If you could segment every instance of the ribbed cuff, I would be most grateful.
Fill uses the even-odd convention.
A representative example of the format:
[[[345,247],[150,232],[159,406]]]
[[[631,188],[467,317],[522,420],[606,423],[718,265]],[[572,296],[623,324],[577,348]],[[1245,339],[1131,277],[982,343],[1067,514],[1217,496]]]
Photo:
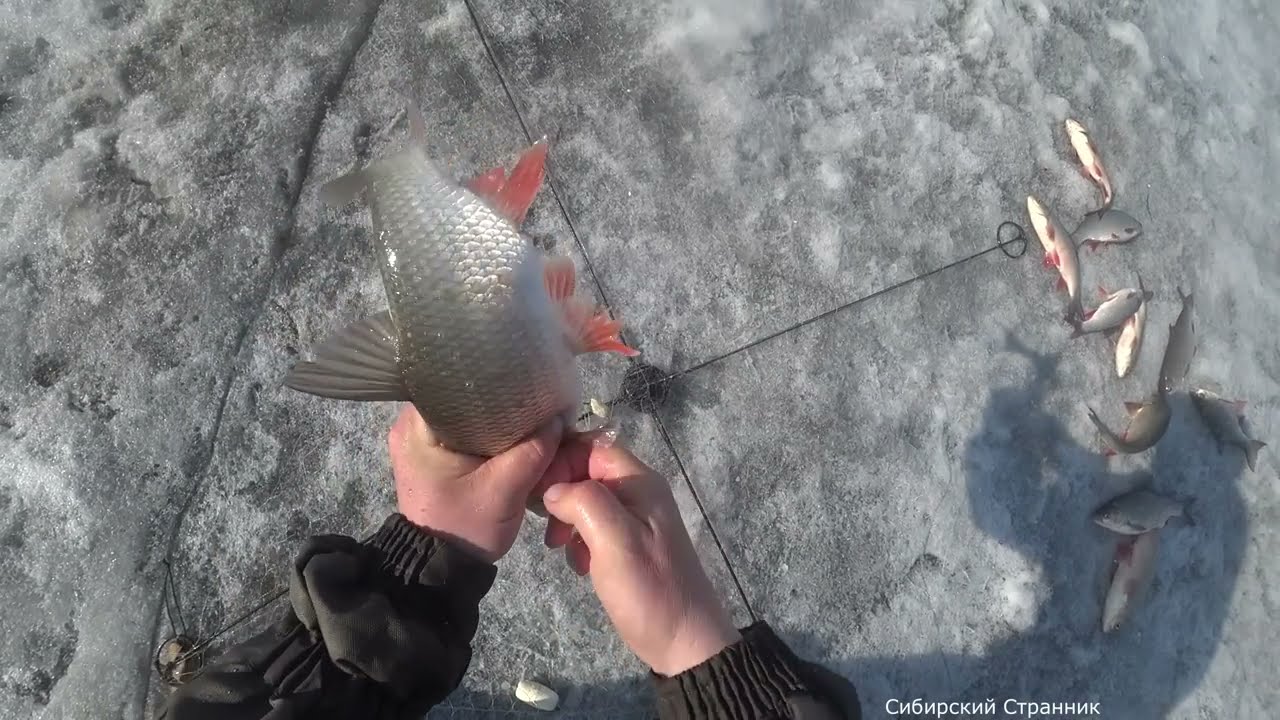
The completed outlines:
[[[701,664],[669,679],[653,673],[657,692],[660,715],[663,719],[698,720],[706,718],[753,718],[786,716],[788,698],[807,689],[799,673],[800,663],[788,647],[778,638],[767,624],[762,621],[751,625],[741,631],[742,639]]]
[[[457,584],[464,588],[475,597],[458,599],[477,602],[490,588],[496,576],[495,566],[432,535],[426,530],[414,524],[401,514],[395,513],[388,517],[380,529],[363,543],[383,553],[381,569],[409,583],[431,586],[444,584],[453,579],[465,577],[469,582]]]

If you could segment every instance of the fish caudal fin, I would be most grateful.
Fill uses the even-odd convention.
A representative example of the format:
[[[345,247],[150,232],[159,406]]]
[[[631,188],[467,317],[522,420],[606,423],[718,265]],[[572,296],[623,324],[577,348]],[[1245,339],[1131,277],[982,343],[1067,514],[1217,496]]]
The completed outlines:
[[[563,301],[564,314],[572,346],[576,354],[596,352],[616,352],[629,357],[639,356],[639,352],[623,343],[619,337],[623,322],[610,318],[605,311],[580,298],[573,297]]]
[[[1246,461],[1251,471],[1256,472],[1257,457],[1260,450],[1266,447],[1266,443],[1255,439],[1249,439],[1245,450],[1246,456]]]
[[[388,311],[384,311],[347,326],[327,339],[317,348],[314,360],[300,362],[289,372],[284,384],[288,387],[309,394],[332,399],[364,401],[401,401],[409,399],[399,371],[396,332]]]
[[[524,151],[508,176],[502,167],[492,169],[468,181],[467,187],[484,199],[493,209],[518,227],[522,224],[545,178],[545,164],[548,148],[545,138],[535,143]]]

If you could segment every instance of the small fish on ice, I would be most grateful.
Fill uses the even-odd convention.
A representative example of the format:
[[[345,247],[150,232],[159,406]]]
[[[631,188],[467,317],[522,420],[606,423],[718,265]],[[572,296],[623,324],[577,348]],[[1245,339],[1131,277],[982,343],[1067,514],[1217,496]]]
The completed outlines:
[[[1175,518],[1180,518],[1190,524],[1190,519],[1186,509],[1186,503],[1158,493],[1146,488],[1140,488],[1113,498],[1096,510],[1092,517],[1096,524],[1108,530],[1125,535],[1137,535],[1164,528],[1169,521]]]
[[[1200,416],[1217,441],[1220,453],[1224,445],[1230,445],[1241,449],[1245,454],[1246,462],[1251,471],[1256,472],[1257,457],[1260,450],[1266,447],[1266,443],[1250,437],[1246,432],[1242,422],[1245,401],[1230,401],[1213,392],[1203,389],[1194,389],[1189,394]]]

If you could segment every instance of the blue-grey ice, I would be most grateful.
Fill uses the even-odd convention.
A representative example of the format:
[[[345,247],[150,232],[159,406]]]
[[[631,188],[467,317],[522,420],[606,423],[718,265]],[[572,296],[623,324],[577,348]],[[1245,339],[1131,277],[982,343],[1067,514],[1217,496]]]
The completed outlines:
[[[321,400],[281,388],[286,371],[330,332],[386,306],[361,213],[324,208],[318,185],[405,141],[404,104],[414,99],[430,121],[431,150],[463,175],[511,161],[532,136],[551,136],[550,179],[526,226],[539,242],[571,255],[649,362],[678,376],[661,403],[623,412],[625,438],[670,477],[702,555],[742,623],[765,617],[802,652],[852,677],[873,717],[892,699],[1100,702],[1106,717],[1272,717],[1280,699],[1273,677],[1280,644],[1280,459],[1267,447],[1250,473],[1239,451],[1221,452],[1183,393],[1174,395],[1171,427],[1153,451],[1106,461],[1084,406],[1091,403],[1112,428],[1153,387],[1181,288],[1195,292],[1197,350],[1187,384],[1247,400],[1251,434],[1280,448],[1280,227],[1280,6],[1272,2],[973,0],[842,3],[754,0],[528,2],[440,0],[298,1],[7,0],[0,9],[0,718],[141,718],[164,696],[150,658],[173,621],[200,638],[225,630],[214,650],[272,620],[286,565],[307,533],[367,533],[393,508],[383,439],[395,407]],[[526,676],[559,692],[563,717],[637,717],[647,708],[644,670],[612,633],[588,586],[543,546],[531,522],[486,599],[471,673],[440,717],[520,713],[513,685]],[[740,351],[755,340],[990,247],[1002,220],[1029,226],[1024,198],[1033,193],[1072,229],[1100,202],[1097,188],[1080,174],[1062,124],[1070,116],[1086,124],[1115,185],[1115,206],[1143,223],[1137,241],[1081,251],[1084,296],[1142,281],[1152,291],[1142,355],[1129,377],[1116,379],[1111,345],[1099,335],[1073,340],[1035,238],[1021,260],[993,252]],[[1099,619],[1115,537],[1089,520],[1100,503],[1142,483],[1193,501],[1195,524],[1164,529],[1153,589],[1119,631],[1103,636]],[[584,363],[588,394],[612,400],[621,384],[620,363]],[[170,567],[178,612],[164,610]]]

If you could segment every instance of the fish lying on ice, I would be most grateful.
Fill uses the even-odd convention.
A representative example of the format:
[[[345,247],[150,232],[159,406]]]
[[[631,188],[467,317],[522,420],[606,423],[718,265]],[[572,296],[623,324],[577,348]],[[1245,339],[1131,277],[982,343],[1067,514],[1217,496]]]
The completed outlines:
[[[1071,144],[1086,175],[1101,188],[1103,195],[1103,208],[1109,208],[1114,198],[1113,187],[1109,176],[1104,167],[1099,153],[1084,126],[1076,120],[1068,118],[1065,122],[1066,130]]]
[[[1139,221],[1127,213],[1111,208],[1089,212],[1083,221],[1071,235],[1078,247],[1086,247],[1095,251],[1101,246],[1109,244],[1121,244],[1130,242],[1142,235],[1143,227]]]
[[[1122,539],[1117,546],[1114,563],[1115,569],[1104,601],[1102,628],[1105,633],[1116,631],[1133,610],[1153,579],[1156,566],[1156,553],[1159,542],[1159,529]]]
[[[1117,340],[1115,352],[1115,365],[1118,378],[1125,378],[1135,365],[1140,352],[1145,326],[1147,311],[1147,302],[1153,295],[1145,289],[1139,276],[1139,289],[1143,294],[1143,300],[1135,314],[1125,321]]]
[[[511,447],[559,415],[572,428],[581,399],[575,355],[602,351],[638,354],[619,340],[620,323],[575,292],[575,267],[568,257],[547,257],[519,233],[518,226],[542,181],[546,146],[529,148],[508,177],[498,168],[460,185],[426,154],[425,123],[416,108],[410,112],[412,139],[406,148],[324,185],[321,197],[338,207],[363,196],[371,211],[372,233],[389,308],[336,333],[316,349],[314,360],[297,363],[284,383],[295,390],[328,398],[365,401],[411,401],[443,444],[455,451],[490,457]]]
[[[1074,322],[1074,329],[1071,337],[1075,338],[1089,333],[1108,332],[1120,327],[1138,312],[1145,301],[1150,299],[1151,293],[1140,288],[1130,288],[1108,294],[1101,304],[1093,309],[1085,311],[1081,317]]]
[[[1156,391],[1142,403],[1126,402],[1125,406],[1130,415],[1130,420],[1124,434],[1118,435],[1109,428],[1091,407],[1088,408],[1089,417],[1099,431],[1108,448],[1103,453],[1108,456],[1118,453],[1135,454],[1149,449],[1159,441],[1167,429],[1171,418],[1171,407],[1166,393]]]
[[[1159,494],[1147,488],[1140,488],[1114,498],[1097,509],[1092,517],[1093,521],[1100,526],[1114,532],[1126,535],[1137,535],[1163,528],[1171,519],[1178,518],[1191,522],[1184,503],[1174,498]]]
[[[1081,274],[1076,245],[1057,220],[1050,216],[1039,201],[1033,196],[1028,195],[1026,203],[1031,222],[1045,252],[1044,266],[1057,268],[1059,273],[1058,287],[1067,291],[1069,299],[1066,320],[1071,323],[1082,314],[1081,294]]]
[[[1258,452],[1265,447],[1266,443],[1249,437],[1241,422],[1245,403],[1241,401],[1230,401],[1210,391],[1203,389],[1194,389],[1189,394],[1199,414],[1217,441],[1220,452],[1224,444],[1237,447],[1244,451],[1248,467],[1255,472]]]
[[[1182,303],[1182,308],[1174,324],[1170,326],[1169,336],[1159,374],[1159,389],[1164,392],[1169,392],[1180,384],[1188,373],[1195,350],[1195,333],[1193,315],[1193,294],[1184,294],[1178,287],[1178,293]]]

